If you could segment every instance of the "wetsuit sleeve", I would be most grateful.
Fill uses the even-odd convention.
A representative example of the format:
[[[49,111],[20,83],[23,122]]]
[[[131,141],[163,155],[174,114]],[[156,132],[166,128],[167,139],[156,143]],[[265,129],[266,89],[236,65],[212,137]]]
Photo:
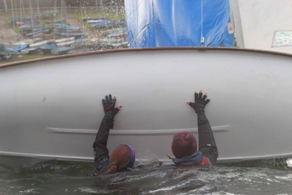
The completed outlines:
[[[95,140],[93,144],[94,152],[95,152],[94,163],[95,174],[99,174],[103,173],[107,171],[109,166],[109,153],[107,147],[107,143],[110,129],[113,127],[113,118],[105,116],[101,124],[97,134]]]
[[[198,117],[198,121],[199,141],[199,149],[205,157],[206,157],[211,161],[212,165],[216,165],[217,160],[218,156],[218,152],[216,144],[212,130],[209,122],[206,116],[205,117],[205,112],[202,110],[201,110],[197,112]]]

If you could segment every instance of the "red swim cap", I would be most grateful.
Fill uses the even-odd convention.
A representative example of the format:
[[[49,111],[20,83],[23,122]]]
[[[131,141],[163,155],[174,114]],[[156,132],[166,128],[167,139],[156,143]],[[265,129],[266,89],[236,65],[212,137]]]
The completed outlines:
[[[173,155],[177,158],[181,158],[189,155],[197,151],[197,144],[196,139],[191,132],[179,132],[174,135],[172,145],[172,149]]]

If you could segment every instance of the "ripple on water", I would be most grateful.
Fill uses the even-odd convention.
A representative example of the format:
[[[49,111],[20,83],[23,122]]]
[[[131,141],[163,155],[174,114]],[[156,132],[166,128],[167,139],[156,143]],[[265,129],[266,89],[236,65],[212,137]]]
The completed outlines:
[[[171,165],[159,166],[159,163],[151,163],[142,165],[132,171],[95,177],[91,176],[93,168],[91,164],[65,163],[63,162],[51,161],[38,164],[14,171],[4,172],[0,172],[1,179],[0,192],[4,194],[88,194],[287,194],[291,193],[292,171],[281,168],[269,167],[261,165],[257,167],[223,166],[216,167],[210,170],[189,168],[179,168]]]

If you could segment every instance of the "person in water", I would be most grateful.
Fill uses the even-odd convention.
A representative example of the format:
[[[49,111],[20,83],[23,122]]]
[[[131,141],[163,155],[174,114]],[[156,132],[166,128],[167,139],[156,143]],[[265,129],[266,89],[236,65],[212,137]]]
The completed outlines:
[[[102,100],[103,109],[105,114],[95,139],[93,146],[95,154],[94,159],[94,175],[106,174],[110,174],[125,170],[134,166],[135,160],[135,151],[130,145],[126,144],[121,144],[115,148],[109,157],[109,152],[107,148],[107,142],[109,134],[110,129],[114,128],[114,119],[115,115],[119,112],[122,107],[120,106],[115,108],[116,101],[116,97],[109,96],[105,96],[105,99]]]
[[[205,107],[210,101],[207,97],[207,92],[204,96],[201,89],[200,93],[195,92],[195,102],[186,102],[196,111],[198,118],[199,145],[199,151],[197,151],[197,142],[195,138],[192,133],[188,132],[180,132],[174,135],[172,145],[172,151],[175,158],[171,158],[174,163],[179,166],[186,167],[192,166],[203,167],[211,167],[216,164],[218,156],[218,152],[216,144],[210,124],[206,116],[204,111]]]

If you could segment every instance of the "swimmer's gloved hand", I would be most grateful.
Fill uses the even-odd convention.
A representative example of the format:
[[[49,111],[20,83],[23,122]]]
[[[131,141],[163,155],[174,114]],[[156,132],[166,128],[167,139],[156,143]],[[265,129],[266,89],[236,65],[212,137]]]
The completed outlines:
[[[187,102],[195,111],[197,113],[201,111],[202,112],[204,112],[205,107],[210,101],[210,99],[207,99],[207,93],[203,94],[205,95],[203,96],[202,90],[200,90],[199,95],[196,90],[194,95],[195,97],[195,103],[191,102]]]
[[[115,108],[116,101],[116,97],[112,98],[111,94],[110,96],[105,96],[105,99],[102,100],[103,109],[105,114],[99,129],[96,136],[93,146],[95,154],[94,160],[95,164],[95,174],[101,174],[107,171],[109,167],[109,152],[107,148],[107,143],[110,130],[111,129],[113,128],[114,124],[114,116],[118,113],[121,108],[121,106]]]
[[[113,128],[114,117],[119,111],[122,107],[122,106],[115,108],[116,101],[116,97],[112,98],[111,93],[109,96],[105,96],[105,99],[102,100],[102,104],[104,109],[105,116],[104,117],[103,123],[109,124],[111,129],[112,128]]]

